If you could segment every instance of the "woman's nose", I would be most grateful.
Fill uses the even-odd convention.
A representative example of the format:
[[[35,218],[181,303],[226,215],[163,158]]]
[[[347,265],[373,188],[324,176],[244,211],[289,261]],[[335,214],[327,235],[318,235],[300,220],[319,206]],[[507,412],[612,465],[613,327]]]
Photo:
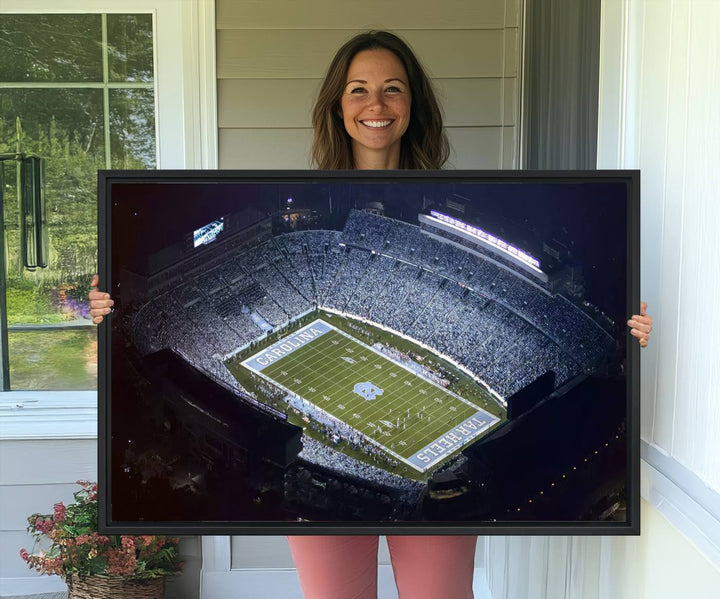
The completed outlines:
[[[384,105],[384,99],[383,95],[382,90],[378,90],[370,93],[368,97],[368,105],[372,108],[376,107],[381,109]]]

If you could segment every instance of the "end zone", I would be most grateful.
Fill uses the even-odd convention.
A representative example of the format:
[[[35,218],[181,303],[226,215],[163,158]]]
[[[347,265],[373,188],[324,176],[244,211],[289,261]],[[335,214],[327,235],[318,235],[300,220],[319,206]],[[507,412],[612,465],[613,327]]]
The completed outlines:
[[[419,470],[424,471],[438,463],[455,451],[466,445],[489,428],[500,419],[486,412],[478,412],[437,439],[428,444],[408,459],[409,463]]]
[[[323,321],[318,319],[261,351],[240,363],[252,371],[260,372],[272,363],[281,358],[291,354],[299,348],[308,343],[335,329]]]

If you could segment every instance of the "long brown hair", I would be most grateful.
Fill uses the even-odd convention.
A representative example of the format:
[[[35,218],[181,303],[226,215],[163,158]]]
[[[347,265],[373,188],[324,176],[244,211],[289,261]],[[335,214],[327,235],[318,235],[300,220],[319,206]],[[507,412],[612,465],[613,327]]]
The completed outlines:
[[[403,64],[408,77],[412,100],[409,125],[401,140],[400,169],[440,169],[449,157],[449,145],[442,127],[442,113],[429,78],[407,43],[394,34],[386,31],[369,31],[355,36],[343,45],[336,53],[328,69],[313,110],[312,119],[314,134],[312,149],[312,161],[317,168],[325,170],[354,169],[354,163],[350,139],[340,115],[340,99],[345,86],[348,68],[355,55],[364,50],[383,49],[393,52]]]

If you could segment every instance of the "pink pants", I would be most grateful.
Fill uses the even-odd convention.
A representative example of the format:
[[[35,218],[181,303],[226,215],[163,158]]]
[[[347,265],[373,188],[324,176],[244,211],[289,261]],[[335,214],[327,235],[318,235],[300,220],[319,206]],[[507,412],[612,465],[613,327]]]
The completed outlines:
[[[399,599],[473,599],[472,585],[474,569],[474,558],[477,536],[388,536],[387,538]],[[305,599],[377,599],[377,568],[378,536],[290,536],[288,540],[300,580]]]

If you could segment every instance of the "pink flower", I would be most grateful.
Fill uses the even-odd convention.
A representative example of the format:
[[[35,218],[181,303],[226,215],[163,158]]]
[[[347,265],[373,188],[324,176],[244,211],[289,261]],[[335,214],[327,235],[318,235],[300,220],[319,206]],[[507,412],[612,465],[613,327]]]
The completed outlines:
[[[92,483],[88,481],[84,480],[79,480],[75,482],[82,487],[84,491],[88,494],[87,501],[91,502],[97,500],[97,483]]]
[[[126,549],[131,549],[135,548],[135,542],[133,538],[131,537],[126,536],[122,536],[121,541],[122,547]]]
[[[162,551],[166,544],[166,537],[147,536],[104,536],[91,529],[97,513],[97,484],[86,481],[78,481],[82,489],[74,493],[75,502],[68,506],[61,502],[54,504],[52,514],[46,515],[35,513],[28,517],[28,529],[38,541],[49,542],[49,548],[32,553],[25,549],[19,551],[20,556],[30,568],[44,574],[58,574],[62,576],[81,576],[96,572],[126,576],[135,574],[138,569],[138,559],[143,560],[142,568],[145,574],[180,569],[174,551]],[[160,565],[150,567],[144,560],[152,556],[160,560]]]
[[[109,574],[114,575],[129,575],[134,573],[137,566],[137,561],[134,552],[124,549],[112,548],[108,550],[108,564],[107,569]]]
[[[41,518],[37,518],[35,522],[35,528],[43,534],[48,534],[53,527],[53,522],[50,520],[45,520]]]
[[[62,559],[58,557],[54,558],[49,558],[45,560],[43,566],[45,573],[52,575],[55,574],[60,574],[63,572],[63,568]]]
[[[62,502],[54,504],[54,521],[58,522],[65,519],[66,512],[66,508]]]

